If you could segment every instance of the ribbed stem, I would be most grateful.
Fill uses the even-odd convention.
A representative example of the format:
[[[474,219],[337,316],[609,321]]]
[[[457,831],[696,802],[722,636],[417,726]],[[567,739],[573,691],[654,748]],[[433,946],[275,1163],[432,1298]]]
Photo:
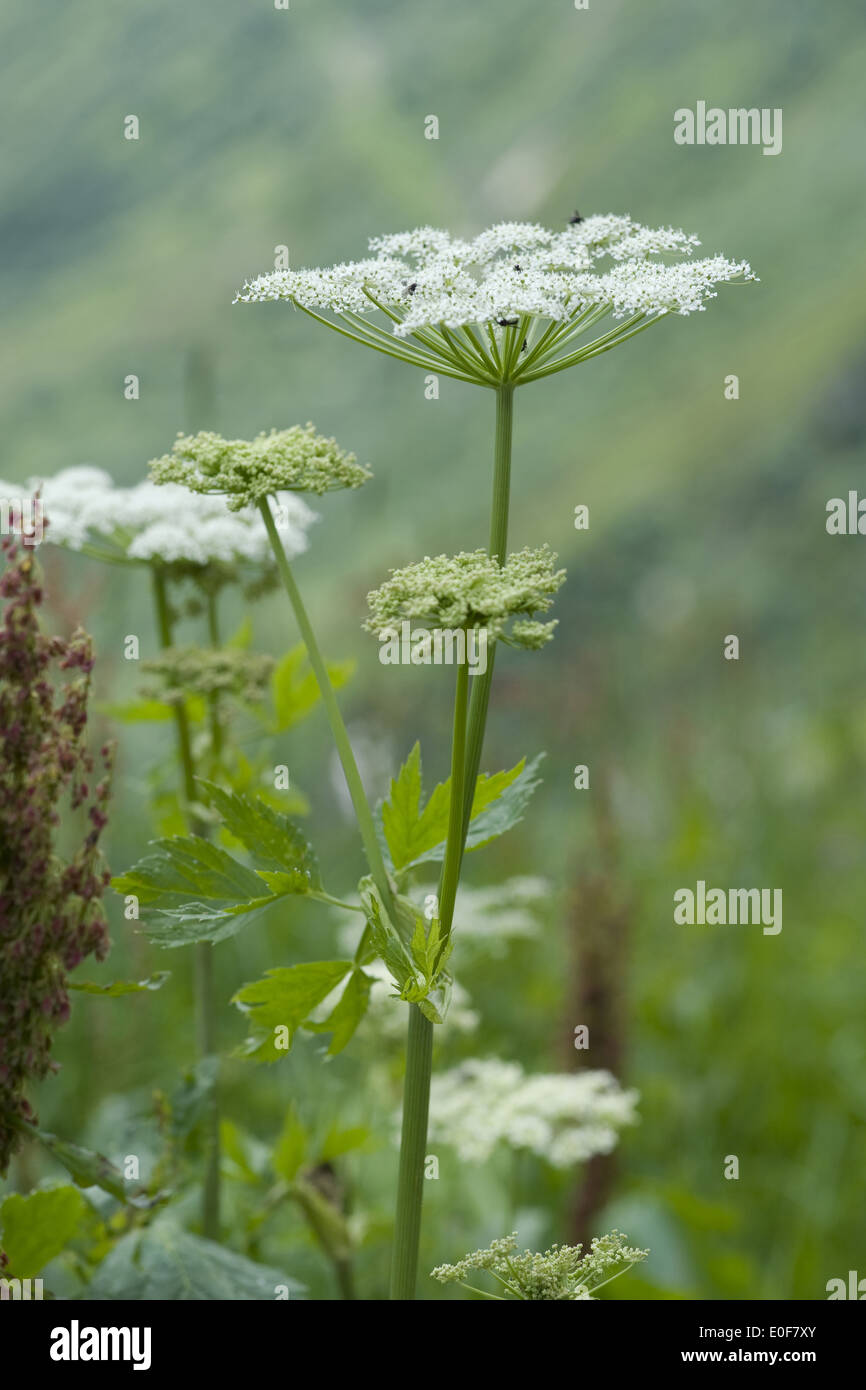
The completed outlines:
[[[463,851],[466,754],[466,736],[469,674],[468,662],[458,665],[453,720],[450,801],[448,830],[438,898],[438,916],[443,933],[448,936],[451,930]]]
[[[220,1237],[220,1208],[221,1196],[218,1079],[215,1079],[214,1090],[204,1118],[205,1170],[202,1198],[202,1228],[205,1238],[218,1241]],[[213,978],[213,947],[206,942],[195,945],[195,992],[197,1019],[197,1044],[200,1057],[217,1055],[217,1030]],[[203,834],[207,829],[194,814],[192,808],[196,799],[195,772],[190,731],[186,710],[181,701],[173,705],[178,753],[182,772],[183,792],[187,807],[188,829],[195,834]],[[171,647],[173,642],[173,620],[168,597],[166,577],[161,567],[151,567],[159,639],[163,649]]]
[[[497,388],[494,454],[494,473],[488,553],[503,564],[507,553],[513,425],[514,386],[506,384]],[[495,663],[495,644],[488,644],[486,670],[474,677],[468,724],[464,797],[464,843],[468,828],[481,757]]]
[[[432,1058],[433,1024],[414,1003],[409,1008],[398,1188],[390,1292],[391,1300],[412,1300],[415,1294],[422,1209]]]
[[[415,1005],[410,1005],[403,1106],[401,1142],[390,1298],[397,1300],[413,1300],[415,1293],[422,1208],[431,1074],[433,1025]],[[450,935],[458,883],[463,844],[463,815],[468,684],[468,663],[458,665],[454,706],[451,769],[451,789],[448,832],[438,898],[437,914],[444,936]]]

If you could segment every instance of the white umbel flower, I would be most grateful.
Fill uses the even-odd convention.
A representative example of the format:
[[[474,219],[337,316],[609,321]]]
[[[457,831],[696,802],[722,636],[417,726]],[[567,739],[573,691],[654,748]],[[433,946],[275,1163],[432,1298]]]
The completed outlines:
[[[430,1138],[453,1146],[465,1162],[485,1163],[499,1144],[531,1151],[557,1168],[568,1168],[597,1154],[612,1152],[622,1129],[636,1122],[637,1091],[623,1089],[611,1073],[598,1069],[565,1074],[526,1074],[518,1063],[492,1059],[474,1059],[433,1077],[430,1102]]]
[[[696,259],[697,236],[671,227],[648,228],[625,216],[598,214],[556,233],[537,224],[512,222],[495,225],[471,240],[453,238],[444,230],[427,227],[370,240],[371,257],[326,268],[275,271],[255,277],[243,286],[234,302],[287,301],[356,340],[418,365],[483,385],[522,384],[604,351],[663,317],[702,311],[721,283],[756,279],[748,263],[718,255]],[[609,331],[575,351],[570,345],[606,316],[614,322]],[[322,314],[342,319],[343,326]]]
[[[78,551],[97,541],[111,546],[105,557],[147,563],[183,564],[203,567],[214,562],[270,564],[271,550],[263,520],[255,506],[231,512],[222,496],[192,493],[178,483],[161,486],[147,480],[131,487],[116,487],[108,472],[88,465],[64,469],[52,477],[31,477],[23,491],[30,495],[39,488],[47,524],[45,540]],[[295,557],[308,547],[307,531],[318,516],[296,493],[281,493],[276,497],[275,520],[288,556]]]

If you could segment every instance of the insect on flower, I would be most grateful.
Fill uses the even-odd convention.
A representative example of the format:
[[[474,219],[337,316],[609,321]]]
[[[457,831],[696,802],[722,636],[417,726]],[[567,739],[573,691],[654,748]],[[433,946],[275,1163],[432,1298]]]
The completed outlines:
[[[649,228],[624,215],[604,214],[585,218],[577,210],[561,232],[530,223],[503,222],[468,240],[430,226],[371,239],[366,258],[331,266],[268,272],[245,283],[235,300],[242,303],[281,300],[357,342],[418,367],[489,388],[523,385],[605,352],[665,318],[702,311],[723,282],[755,280],[749,264],[717,255],[702,258],[692,255],[699,238],[673,227]],[[512,327],[519,331],[503,343],[496,329]],[[526,353],[519,347],[533,327]]]

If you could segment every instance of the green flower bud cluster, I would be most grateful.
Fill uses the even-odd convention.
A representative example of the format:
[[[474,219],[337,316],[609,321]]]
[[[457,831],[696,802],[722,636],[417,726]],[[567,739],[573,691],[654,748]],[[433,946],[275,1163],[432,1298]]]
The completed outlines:
[[[533,619],[535,613],[546,613],[565,578],[565,569],[555,570],[556,555],[546,545],[536,549],[524,549],[509,556],[503,564],[483,550],[431,557],[392,572],[383,585],[367,594],[370,616],[364,627],[381,637],[389,635],[405,620],[433,629],[485,628],[490,639],[529,649],[540,649],[552,636],[556,621],[544,623]]]
[[[190,646],[166,649],[157,657],[142,663],[142,671],[156,679],[144,686],[143,693],[147,698],[161,699],[169,703],[179,703],[188,695],[226,694],[246,703],[259,703],[265,698],[275,663],[271,656],[230,648],[218,650]]]
[[[258,434],[253,440],[229,440],[212,432],[201,432],[193,436],[179,435],[170,453],[150,462],[150,478],[157,484],[178,483],[197,493],[226,495],[228,510],[237,511],[281,492],[311,492],[320,495],[332,490],[359,487],[372,476],[370,470],[357,462],[355,455],[342,450],[334,439],[318,435],[312,423],[279,431]]]
[[[583,1253],[583,1246],[554,1246],[542,1253],[526,1251],[517,1255],[517,1234],[495,1240],[485,1249],[473,1252],[455,1264],[439,1266],[430,1273],[440,1283],[465,1283],[467,1276],[477,1271],[488,1271],[506,1291],[500,1297],[529,1301],[582,1301],[592,1299],[592,1291],[647,1257],[648,1251],[627,1246],[624,1238],[617,1230],[593,1240],[589,1252]]]

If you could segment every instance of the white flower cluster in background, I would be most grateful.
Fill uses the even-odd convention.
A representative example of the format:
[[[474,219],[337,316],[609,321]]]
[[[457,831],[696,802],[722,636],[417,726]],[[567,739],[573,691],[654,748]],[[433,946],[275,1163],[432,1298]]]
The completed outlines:
[[[461,884],[454,912],[453,928],[455,947],[459,957],[476,946],[483,947],[485,956],[502,956],[514,940],[535,938],[540,932],[539,914],[552,893],[551,884],[543,878],[534,876],[516,876],[495,885],[476,887]],[[419,889],[421,895],[428,890]]]
[[[399,338],[444,324],[449,330],[475,325],[505,326],[522,315],[560,321],[605,305],[616,319],[635,312],[651,316],[700,312],[721,281],[756,279],[748,263],[716,255],[702,260],[691,257],[699,239],[675,228],[646,228],[626,216],[597,214],[557,232],[532,223],[497,224],[470,241],[452,237],[443,230],[427,227],[370,240],[372,257],[327,268],[277,270],[257,277],[245,284],[234,302],[289,300],[306,309],[360,315],[384,305],[398,313],[391,331]]]
[[[573,1073],[526,1075],[519,1063],[493,1059],[471,1059],[450,1070],[433,1076],[430,1101],[430,1139],[453,1146],[463,1161],[483,1164],[499,1144],[530,1151],[557,1168],[568,1168],[597,1154],[613,1151],[622,1129],[636,1122],[637,1091],[624,1089],[610,1072],[590,1069]]]
[[[203,566],[213,562],[270,562],[271,550],[261,513],[251,506],[231,513],[222,496],[191,493],[179,484],[158,485],[147,480],[131,487],[116,487],[109,473],[89,465],[66,468],[52,477],[32,477],[24,487],[0,482],[0,493],[6,497],[40,491],[48,541],[79,551],[97,538],[110,542],[127,559],[144,562],[184,563]],[[308,548],[307,531],[318,515],[295,493],[281,493],[276,497],[275,522],[290,559]]]

